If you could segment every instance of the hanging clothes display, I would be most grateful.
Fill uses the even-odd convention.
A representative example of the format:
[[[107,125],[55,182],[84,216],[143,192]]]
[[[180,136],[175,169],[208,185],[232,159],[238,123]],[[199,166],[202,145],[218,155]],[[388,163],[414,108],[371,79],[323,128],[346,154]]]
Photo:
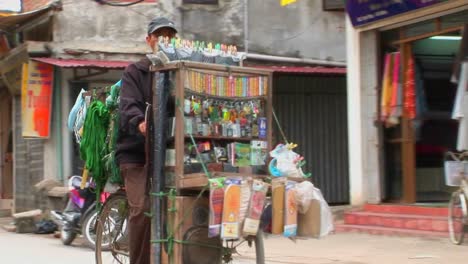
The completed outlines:
[[[468,62],[463,62],[461,68],[459,81],[455,101],[453,110],[452,114],[452,118],[458,120],[459,124],[457,142],[457,150],[461,151],[468,150]]]
[[[427,109],[427,105],[420,73],[417,73],[417,68],[415,64],[415,60],[411,54],[406,61],[402,61],[400,52],[393,52],[385,54],[385,62],[382,81],[381,105],[380,121],[384,123],[386,127],[391,127],[399,124],[400,117],[404,114],[410,119],[414,120],[418,117],[421,117]],[[405,66],[405,73],[401,66],[404,62]],[[402,82],[404,78],[405,83]]]
[[[402,113],[401,108],[401,89],[400,66],[400,52],[393,53],[393,60],[392,79],[391,88],[392,86],[391,98],[390,111],[390,115],[387,121],[387,126],[393,126],[398,124]]]
[[[416,117],[416,100],[415,77],[415,70],[414,61],[413,57],[409,57],[407,63],[407,65],[405,74],[406,80],[405,78],[404,97],[404,110],[405,116],[409,118],[410,119],[415,119]]]
[[[386,54],[385,57],[385,62],[383,76],[382,88],[381,99],[381,111],[380,120],[384,123],[389,115],[390,110],[391,90],[390,83],[391,85],[390,73],[389,75],[392,64],[392,55],[390,54]]]
[[[381,105],[381,112],[380,119],[387,127],[391,127],[397,125],[402,114],[402,86],[401,82],[402,78],[400,58],[401,57],[400,52],[394,52],[392,53],[387,53],[385,56],[385,60],[383,80],[382,84]]]

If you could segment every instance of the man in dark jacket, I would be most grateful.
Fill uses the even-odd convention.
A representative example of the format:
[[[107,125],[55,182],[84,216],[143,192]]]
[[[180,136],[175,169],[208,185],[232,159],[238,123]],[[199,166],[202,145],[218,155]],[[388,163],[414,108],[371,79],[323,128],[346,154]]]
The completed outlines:
[[[151,230],[150,219],[143,214],[149,212],[150,202],[147,188],[147,174],[145,164],[145,141],[146,131],[145,112],[147,103],[151,103],[152,75],[149,69],[151,62],[146,58],[141,60],[128,66],[123,73],[119,107],[120,117],[119,135],[117,141],[116,158],[121,170],[121,174],[125,182],[127,196],[130,208],[129,219],[129,230],[130,264],[150,264],[150,238]],[[154,52],[160,36],[172,38],[177,32],[174,23],[166,18],[159,17],[152,20],[148,26],[146,41]]]

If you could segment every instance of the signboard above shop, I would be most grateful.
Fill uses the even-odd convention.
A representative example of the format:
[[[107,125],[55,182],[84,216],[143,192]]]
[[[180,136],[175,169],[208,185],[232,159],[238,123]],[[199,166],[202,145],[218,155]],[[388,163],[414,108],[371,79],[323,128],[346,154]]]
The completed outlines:
[[[448,1],[446,0],[346,0],[346,10],[351,20],[352,24],[356,27],[400,14],[415,10],[436,4]]]

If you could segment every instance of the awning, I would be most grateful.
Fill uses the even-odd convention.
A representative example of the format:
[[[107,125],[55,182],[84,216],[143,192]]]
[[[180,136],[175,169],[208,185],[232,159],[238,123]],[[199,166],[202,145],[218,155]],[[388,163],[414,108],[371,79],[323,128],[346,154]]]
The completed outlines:
[[[61,7],[59,1],[45,0],[30,0],[23,3],[23,12],[19,13],[0,12],[0,29],[7,30],[13,28],[17,25],[21,25],[30,21],[33,19],[45,14],[51,10],[60,9]]]
[[[250,67],[269,69],[275,71],[273,72],[286,73],[293,73],[308,74],[331,75],[346,75],[346,68],[340,67],[323,67],[319,66],[313,67],[306,67],[284,66],[265,66],[261,65],[263,66],[252,66]]]
[[[123,69],[133,62],[127,61],[122,61],[100,60],[96,60],[74,59],[69,59],[47,58],[30,58],[33,60],[39,61],[45,63],[54,65],[59,67],[70,68],[106,68]]]

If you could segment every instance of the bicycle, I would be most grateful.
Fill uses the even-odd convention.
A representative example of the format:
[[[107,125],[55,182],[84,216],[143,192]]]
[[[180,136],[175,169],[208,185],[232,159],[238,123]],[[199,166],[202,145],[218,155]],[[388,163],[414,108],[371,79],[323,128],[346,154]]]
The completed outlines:
[[[452,193],[449,204],[448,225],[449,233],[452,243],[459,245],[463,243],[464,237],[468,230],[468,210],[467,206],[468,192],[468,162],[464,159],[468,157],[468,152],[464,152],[460,154],[457,154],[449,152],[449,156],[454,160],[450,162],[446,162],[445,166],[446,174],[446,184],[450,186],[458,186],[458,189]]]
[[[95,256],[96,264],[118,263],[122,264],[129,263],[129,252],[127,223],[128,215],[128,204],[125,191],[121,190],[110,196],[103,206],[98,220],[96,224],[96,241]],[[251,236],[238,240],[229,240],[224,242],[221,246],[217,247],[211,256],[213,257],[210,263],[245,263],[246,259],[251,259],[252,252],[248,250],[254,250],[254,258],[257,264],[262,264],[265,262],[264,255],[263,232],[259,231],[257,236]],[[201,237],[208,237],[208,230],[207,226],[194,226],[188,230],[184,236],[188,240],[183,244],[184,260],[184,264],[194,264],[199,262],[190,261],[190,255],[196,254],[200,248],[204,248],[203,241],[196,241]],[[242,252],[251,256],[242,256],[238,250],[245,242],[249,248],[242,248]],[[204,234],[193,235],[194,232]],[[193,239],[188,238],[193,237]]]
[[[97,264],[108,263],[129,263],[129,252],[127,223],[128,215],[128,202],[124,191],[120,190],[109,197],[104,204],[96,223],[96,236],[95,259]]]

